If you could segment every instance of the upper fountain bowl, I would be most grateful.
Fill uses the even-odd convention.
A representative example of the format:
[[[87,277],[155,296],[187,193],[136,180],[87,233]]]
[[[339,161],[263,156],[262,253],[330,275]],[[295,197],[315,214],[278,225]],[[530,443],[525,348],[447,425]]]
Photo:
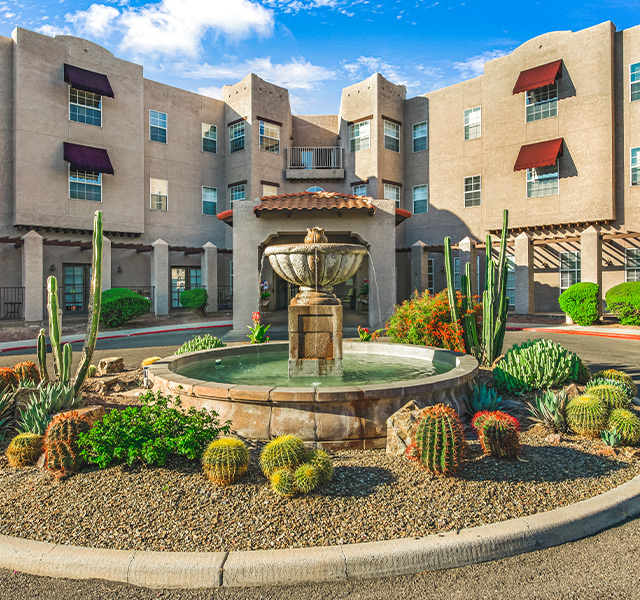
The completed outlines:
[[[313,289],[328,289],[354,276],[358,270],[367,251],[366,247],[356,244],[328,243],[305,243],[301,244],[287,244],[268,246],[264,252],[269,259],[271,266],[278,275],[292,284]]]

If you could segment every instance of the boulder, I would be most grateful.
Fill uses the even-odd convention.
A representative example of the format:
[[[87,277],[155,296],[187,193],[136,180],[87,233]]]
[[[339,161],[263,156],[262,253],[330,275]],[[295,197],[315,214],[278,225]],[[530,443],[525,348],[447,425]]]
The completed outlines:
[[[410,443],[410,439],[420,417],[420,414],[424,409],[418,406],[411,400],[387,419],[387,436],[386,453],[395,456],[400,456],[404,454],[407,447]]]
[[[115,373],[123,372],[125,369],[124,362],[121,357],[109,357],[100,360],[97,367],[97,375],[102,376]]]
[[[62,411],[57,415],[66,415],[70,414],[74,412],[81,416],[85,416],[92,426],[97,421],[103,420],[101,419],[106,415],[106,411],[104,407],[100,405],[91,405],[83,407],[69,410]]]

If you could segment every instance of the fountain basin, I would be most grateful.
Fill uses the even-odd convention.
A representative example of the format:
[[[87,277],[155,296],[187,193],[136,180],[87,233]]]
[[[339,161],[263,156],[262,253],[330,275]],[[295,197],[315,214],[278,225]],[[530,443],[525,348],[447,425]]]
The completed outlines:
[[[464,410],[464,400],[478,369],[478,362],[471,356],[437,348],[387,343],[364,343],[357,341],[344,341],[344,354],[377,358],[383,361],[389,356],[433,363],[447,372],[419,378],[373,384],[362,383],[357,385],[288,387],[275,385],[261,385],[208,381],[185,376],[180,372],[205,361],[241,356],[257,358],[279,352],[287,352],[287,342],[277,342],[261,345],[244,345],[214,349],[168,357],[149,366],[149,377],[156,391],[180,396],[184,407],[206,408],[217,412],[222,422],[230,418],[234,432],[246,438],[264,440],[288,433],[299,435],[307,444],[328,449],[365,448],[383,448],[386,444],[386,419],[411,400],[421,407],[443,402],[453,407],[460,413]]]

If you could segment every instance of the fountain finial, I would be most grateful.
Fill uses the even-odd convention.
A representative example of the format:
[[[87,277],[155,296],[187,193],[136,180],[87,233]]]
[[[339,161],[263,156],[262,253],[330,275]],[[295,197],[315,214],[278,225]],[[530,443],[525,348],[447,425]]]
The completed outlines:
[[[324,228],[318,227],[314,227],[312,228],[307,228],[307,235],[304,240],[304,244],[323,243],[328,243],[328,239],[324,233]]]

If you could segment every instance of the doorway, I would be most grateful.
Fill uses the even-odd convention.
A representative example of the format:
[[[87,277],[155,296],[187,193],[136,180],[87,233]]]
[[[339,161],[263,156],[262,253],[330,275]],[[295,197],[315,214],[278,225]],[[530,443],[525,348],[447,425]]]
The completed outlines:
[[[202,289],[201,274],[201,267],[187,267],[171,267],[171,303],[170,308],[173,310],[181,308],[180,299],[180,294],[184,291],[190,289]]]

